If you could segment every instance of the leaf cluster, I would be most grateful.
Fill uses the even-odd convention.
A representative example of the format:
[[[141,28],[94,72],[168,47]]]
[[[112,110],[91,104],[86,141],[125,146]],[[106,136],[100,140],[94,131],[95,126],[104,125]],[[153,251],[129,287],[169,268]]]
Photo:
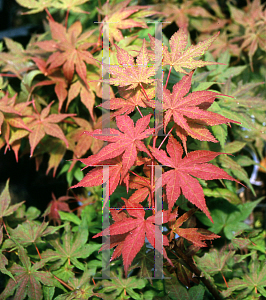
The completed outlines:
[[[265,51],[265,8],[259,0],[249,1],[242,10],[227,2],[227,11],[222,10],[217,1],[183,1],[144,6],[132,5],[131,1],[109,1],[91,9],[92,14],[98,18],[98,25],[88,26],[91,22],[87,0],[16,1],[25,8],[26,15],[45,11],[48,17],[47,30],[44,34],[34,35],[26,47],[8,38],[1,44],[0,69],[0,148],[13,149],[17,162],[25,153],[35,158],[37,170],[45,155],[49,155],[47,174],[53,169],[53,176],[65,174],[70,188],[83,188],[84,194],[57,198],[52,193],[52,199],[42,217],[36,208],[28,208],[22,203],[12,205],[7,184],[0,198],[0,269],[4,283],[1,287],[0,300],[13,296],[17,299],[178,299],[255,299],[265,296],[265,232],[251,230],[246,220],[264,197],[258,198],[254,186],[258,169],[265,170],[262,163],[265,139],[265,92],[262,88],[264,69],[260,55]],[[147,16],[166,23],[175,21],[179,29],[168,39],[163,33],[162,40],[147,24]],[[68,201],[74,198],[78,204],[77,213],[71,211]],[[64,23],[55,20],[61,10],[66,11]],[[189,30],[196,30],[198,44],[191,40]],[[240,189],[252,191],[253,198],[243,196]],[[102,35],[105,39],[108,27],[109,45],[102,44]],[[109,49],[109,62],[101,58]],[[102,220],[99,211],[112,217]],[[154,253],[158,256],[161,264],[155,263]],[[84,177],[80,167],[87,169]],[[253,168],[252,176],[247,166]]]

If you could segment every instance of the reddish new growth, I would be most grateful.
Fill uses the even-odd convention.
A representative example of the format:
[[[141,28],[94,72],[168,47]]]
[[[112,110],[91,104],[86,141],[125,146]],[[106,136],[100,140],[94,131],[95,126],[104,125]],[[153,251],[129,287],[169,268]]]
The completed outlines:
[[[158,137],[154,135],[154,120],[149,113],[144,117],[138,106],[144,108],[151,107],[155,110],[154,89],[154,77],[156,70],[155,63],[151,65],[150,60],[156,56],[148,54],[145,39],[136,60],[128,52],[116,45],[117,58],[120,65],[110,66],[104,65],[112,76],[110,83],[119,87],[120,98],[112,98],[108,104],[114,112],[118,129],[110,128],[110,134],[106,135],[99,129],[85,133],[91,137],[109,142],[98,153],[80,161],[89,166],[96,166],[81,181],[73,187],[88,187],[101,185],[103,181],[103,166],[96,165],[109,165],[109,195],[114,192],[118,184],[125,183],[128,189],[137,189],[129,199],[123,199],[128,215],[123,211],[111,211],[114,222],[110,227],[94,236],[94,238],[105,235],[110,235],[110,248],[116,247],[112,259],[122,255],[126,274],[134,258],[141,249],[145,241],[145,235],[151,244],[155,248],[155,238],[161,235],[156,216],[161,215],[161,224],[168,224],[172,234],[159,238],[158,249],[172,265],[163,246],[168,246],[170,241],[174,238],[173,233],[177,233],[198,247],[206,246],[205,240],[219,238],[214,234],[205,235],[197,231],[197,228],[178,228],[191,216],[186,214],[177,219],[176,209],[172,212],[176,202],[181,194],[204,213],[212,221],[211,216],[206,205],[203,189],[196,177],[206,180],[224,179],[237,181],[221,169],[208,162],[223,153],[201,150],[187,153],[186,142],[188,135],[196,139],[217,142],[206,126],[235,122],[218,114],[207,110],[212,104],[218,94],[211,91],[198,91],[189,93],[193,71],[189,73],[183,69],[191,69],[217,63],[194,60],[203,54],[217,37],[219,32],[211,38],[194,46],[187,47],[188,33],[181,28],[170,40],[171,52],[163,45],[163,65],[170,65],[170,70],[163,91],[163,100],[162,107],[163,111],[164,129],[169,137],[166,147],[167,152],[160,149],[165,140],[156,148],[156,141]],[[166,88],[172,67],[177,71],[187,74],[173,86],[172,93]],[[162,211],[155,211],[155,192],[166,186],[166,193],[162,193],[162,201],[166,202]],[[153,216],[146,217],[144,208],[140,203],[148,198],[149,204],[152,208]],[[127,115],[136,109],[142,116],[135,122]],[[162,164],[162,177],[155,178],[155,165]],[[183,148],[176,138],[170,135],[172,129],[183,143],[187,155],[183,157]],[[142,166],[145,176],[138,175],[131,169],[136,166]],[[157,47],[158,41],[150,36],[150,45],[153,50]],[[175,123],[173,128],[168,127],[171,120]],[[104,206],[108,199],[104,199]],[[108,247],[104,244],[102,249]]]

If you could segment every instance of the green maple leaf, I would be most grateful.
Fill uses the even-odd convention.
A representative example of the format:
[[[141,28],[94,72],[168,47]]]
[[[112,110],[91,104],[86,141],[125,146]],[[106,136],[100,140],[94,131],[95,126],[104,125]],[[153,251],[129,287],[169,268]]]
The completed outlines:
[[[221,233],[222,229],[226,237],[230,240],[236,235],[238,231],[251,228],[243,221],[250,215],[253,210],[264,197],[257,200],[252,202],[247,202],[243,204],[234,205],[225,200],[220,199],[219,203],[216,200],[210,201],[208,206],[211,212],[211,215],[214,221],[213,225],[205,216],[201,215],[197,215],[198,219],[210,228],[207,229],[216,234]]]
[[[7,270],[5,266],[8,264],[8,261],[6,257],[2,254],[2,250],[0,250],[0,272],[9,276],[14,280],[14,278],[11,272]],[[0,245],[2,244],[3,236],[3,224],[0,224]]]
[[[256,257],[254,260],[254,254],[249,267],[250,271],[250,273],[249,274],[245,274],[241,279],[239,278],[235,278],[228,282],[228,289],[222,292],[223,296],[228,297],[235,291],[237,290],[238,291],[236,300],[237,299],[244,299],[247,295],[254,294],[258,294],[258,291],[262,296],[266,297],[266,267],[265,262],[262,261],[260,264]]]
[[[11,200],[11,198],[9,192],[9,178],[6,183],[6,185],[0,196],[0,225],[2,224],[3,218],[10,215],[18,209],[25,201],[21,202],[17,204],[13,205],[10,206]],[[3,231],[0,231],[0,237],[2,232]]]
[[[214,104],[210,109],[212,111],[220,114],[228,118],[234,116],[234,120],[241,122],[241,126],[252,130],[252,132],[243,134],[245,135],[247,134],[251,136],[257,135],[261,135],[264,127],[256,128],[257,122],[252,119],[251,115],[254,115],[256,121],[258,110],[266,109],[264,98],[254,92],[253,89],[263,84],[263,82],[259,82],[245,83],[244,85],[242,80],[237,83],[237,86],[233,83],[230,76],[222,87],[221,85],[221,92],[225,95],[230,95],[230,97],[218,96],[219,101]]]
[[[65,231],[61,239],[52,240],[50,243],[54,248],[56,250],[47,250],[42,253],[42,257],[54,261],[58,261],[53,264],[53,269],[56,270],[67,261],[70,262],[76,267],[81,270],[84,270],[84,265],[77,258],[86,258],[90,256],[93,252],[99,250],[101,246],[100,244],[86,244],[88,239],[88,228],[86,220],[83,220],[79,227],[79,229],[74,235],[71,231],[69,223],[67,223],[65,227]]]
[[[37,271],[41,268],[47,263],[47,260],[43,259],[32,266],[29,258],[26,251],[18,242],[14,240],[18,249],[18,255],[23,266],[14,263],[10,269],[11,272],[14,276],[14,280],[10,278],[4,290],[0,296],[0,300],[4,300],[13,295],[16,289],[16,293],[13,299],[19,300],[23,300],[27,296],[31,299],[36,299],[40,300],[43,299],[42,287],[41,284],[48,286],[53,286],[62,287],[54,279],[51,273],[46,271]]]
[[[68,293],[59,296],[54,299],[57,300],[69,300],[82,299],[86,299],[86,300],[93,296],[97,296],[100,295],[96,293],[92,290],[96,287],[92,284],[90,282],[92,276],[95,275],[96,271],[96,267],[92,269],[88,268],[86,269],[81,277],[79,278],[72,277],[69,281],[70,286],[73,287],[74,290]]]
[[[9,230],[10,235],[12,239],[11,239],[6,240],[4,244],[3,243],[3,248],[9,248],[15,246],[13,240],[11,240],[14,239],[22,245],[27,246],[33,243],[33,244],[43,242],[41,238],[42,237],[55,233],[58,229],[62,227],[62,226],[55,227],[51,226],[48,226],[48,222],[44,222],[40,225],[39,222],[26,220],[24,223],[18,225],[15,229],[8,228]]]
[[[218,273],[222,272],[231,271],[227,266],[226,263],[229,259],[233,257],[235,253],[235,251],[228,252],[228,251],[221,250],[219,253],[217,249],[211,249],[209,253],[205,253],[203,257],[194,256],[196,263],[200,268],[203,272],[209,276],[208,274],[212,275],[212,276]]]
[[[114,299],[120,295],[125,292],[133,299],[142,299],[140,295],[133,290],[136,289],[141,289],[145,287],[146,285],[146,280],[142,279],[138,279],[134,276],[124,279],[122,274],[122,270],[121,268],[117,269],[118,273],[117,275],[115,272],[111,272],[111,281],[102,281],[98,284],[104,287],[101,291],[101,292],[105,292],[109,293],[112,292],[112,299]]]
[[[0,196],[0,245],[2,244],[3,236],[3,218],[8,216],[15,212],[25,201],[21,202],[17,204],[13,205],[10,206],[11,200],[11,198],[9,192],[9,178],[6,183],[6,185]],[[0,271],[12,277],[12,274],[8,271],[6,270],[5,266],[8,262],[5,256],[0,251]]]

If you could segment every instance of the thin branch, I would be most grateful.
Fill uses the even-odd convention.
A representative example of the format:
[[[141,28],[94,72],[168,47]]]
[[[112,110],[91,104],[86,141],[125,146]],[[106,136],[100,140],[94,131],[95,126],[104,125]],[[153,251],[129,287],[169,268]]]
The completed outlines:
[[[216,287],[205,277],[200,277],[202,276],[202,272],[193,262],[189,257],[185,255],[181,249],[176,246],[174,249],[177,253],[179,257],[183,259],[185,262],[190,268],[198,277],[202,282],[208,289],[209,291],[213,296],[216,300],[223,300],[224,298],[218,291]]]

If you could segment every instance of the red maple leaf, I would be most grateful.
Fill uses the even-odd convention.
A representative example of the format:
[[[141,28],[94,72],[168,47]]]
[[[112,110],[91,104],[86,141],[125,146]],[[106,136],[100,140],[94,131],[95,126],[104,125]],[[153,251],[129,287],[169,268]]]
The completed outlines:
[[[199,228],[180,228],[181,225],[190,218],[190,216],[197,210],[195,209],[191,209],[191,210],[185,213],[180,217],[174,221],[171,221],[170,224],[171,231],[170,236],[170,242],[174,237],[174,233],[175,233],[191,242],[192,243],[197,247],[205,247],[208,245],[203,241],[206,240],[212,240],[216,238],[220,238],[221,237],[213,233],[207,231],[205,235],[201,233]],[[204,230],[200,230],[202,231],[205,233]]]
[[[206,163],[222,153],[203,150],[199,150],[188,153],[188,155],[182,159],[183,150],[181,144],[172,136],[170,136],[166,149],[170,157],[168,157],[165,151],[150,147],[149,148],[156,159],[165,166],[169,167],[174,169],[162,174],[162,186],[166,186],[166,192],[168,203],[168,209],[171,210],[181,193],[192,203],[205,213],[210,220],[213,221],[207,208],[203,191],[199,181],[193,177],[197,177],[205,180],[222,179],[226,179],[235,181],[239,183],[239,182],[229,175],[223,170],[216,166]],[[156,184],[156,189],[158,189],[160,185]]]
[[[67,196],[62,196],[57,199],[56,198],[54,194],[55,193],[52,193],[52,197],[53,199],[48,205],[49,208],[50,206],[50,211],[48,215],[49,221],[53,221],[53,222],[55,226],[57,222],[60,226],[61,222],[60,216],[58,212],[59,211],[71,212],[71,211],[68,204],[65,202],[70,199],[74,199],[73,197]]]
[[[38,57],[32,57],[31,59],[34,61],[41,72],[51,80],[44,80],[39,82],[31,87],[31,91],[33,91],[36,87],[41,86],[43,86],[55,84],[55,88],[54,89],[56,94],[59,101],[58,111],[59,113],[61,109],[63,104],[67,96],[67,84],[65,78],[58,69],[48,69],[47,66],[46,62],[42,59]]]
[[[93,30],[82,34],[82,24],[78,21],[71,25],[68,30],[61,24],[49,19],[49,23],[53,40],[37,42],[36,45],[43,49],[47,51],[53,52],[46,62],[49,66],[48,70],[51,70],[60,66],[63,65],[63,72],[66,79],[71,83],[74,73],[74,68],[82,80],[87,84],[86,78],[87,70],[85,62],[89,64],[98,65],[91,53],[86,50],[94,44],[87,42],[87,39],[93,34]]]
[[[117,110],[112,114],[112,118],[113,117],[124,114],[129,114],[134,111],[135,108],[139,106],[145,108],[147,107],[146,102],[147,104],[146,94],[147,95],[149,99],[153,99],[155,95],[155,89],[153,85],[149,86],[145,84],[142,84],[145,91],[146,95],[144,93],[141,87],[139,86],[133,90],[128,90],[124,88],[126,87],[118,87],[119,95],[123,98],[112,98],[99,105],[99,106],[104,108],[106,109]]]
[[[191,86],[191,79],[194,72],[192,70],[188,76],[184,76],[180,81],[173,86],[173,91],[172,93],[164,87],[163,92],[163,108],[165,112],[164,115],[164,131],[172,118],[176,124],[177,135],[181,137],[186,151],[185,140],[187,139],[181,136],[189,135],[196,139],[208,141],[217,142],[210,132],[205,126],[210,125],[216,125],[231,122],[240,124],[239,122],[226,118],[216,113],[208,111],[207,110],[212,104],[217,96],[221,95],[211,91],[197,91],[188,94]],[[155,108],[154,102],[151,106]]]
[[[71,116],[73,116],[76,114],[53,114],[49,115],[50,110],[53,103],[52,101],[49,105],[42,110],[40,114],[38,113],[34,113],[33,116],[35,119],[28,124],[28,125],[32,131],[29,135],[29,140],[31,148],[31,151],[30,156],[32,156],[35,148],[40,141],[45,135],[45,134],[53,136],[58,138],[64,141],[67,147],[68,147],[68,142],[62,130],[56,123],[60,122],[64,119]]]
[[[1,139],[3,144],[2,143],[1,147],[6,143],[7,146],[5,150],[10,149],[10,141],[9,143],[11,128],[10,130],[10,126],[17,128],[26,129],[26,130],[31,132],[32,131],[24,122],[22,118],[22,113],[23,115],[24,110],[30,103],[31,102],[25,103],[14,104],[17,96],[17,94],[16,94],[11,98],[8,97],[8,93],[5,93],[3,97],[0,100],[0,141]],[[25,131],[22,131],[25,133],[24,136],[26,135]]]
[[[122,159],[120,155],[119,157],[112,159],[107,160],[101,163],[103,165],[108,165],[109,167],[109,178],[103,178],[104,176],[103,166],[100,166],[94,169],[87,173],[83,179],[77,184],[71,187],[71,188],[82,187],[88,187],[97,186],[101,185],[108,180],[109,182],[109,196],[113,193],[121,180],[122,180],[121,175],[123,172]],[[81,162],[85,163],[87,159],[80,159]],[[125,181],[127,182],[127,180],[125,177]]]
[[[160,231],[159,226],[154,224],[156,219],[156,215],[153,215],[145,219],[145,211],[143,207],[139,204],[132,204],[128,201],[122,197],[126,204],[126,208],[131,217],[125,218],[118,220],[113,224],[106,229],[92,237],[94,238],[107,235],[114,236],[125,234],[128,233],[130,234],[124,235],[125,239],[121,241],[121,238],[118,243],[118,241],[112,241],[112,244],[115,244],[123,242],[123,248],[121,249],[126,277],[127,275],[128,268],[137,254],[141,249],[144,244],[145,240],[145,233],[148,240],[155,249],[155,237],[160,237],[156,241],[157,250],[161,252],[163,248],[163,255],[172,266],[172,263],[168,257],[165,250],[162,246],[168,246],[169,242],[166,236],[162,234],[161,229]],[[168,213],[168,211],[160,211],[156,214],[163,214],[163,223],[169,222],[169,219],[173,220],[174,216]]]
[[[123,36],[120,29],[130,29],[135,27],[148,28],[146,22],[144,21],[144,17],[152,15],[159,12],[148,10],[149,6],[132,6],[126,7],[132,0],[125,0],[125,1],[115,4],[107,2],[103,5],[101,9],[97,8],[101,15],[106,15],[99,29],[101,30],[103,26],[103,23],[107,22],[109,29],[109,37],[112,44],[113,44],[113,40],[119,41],[123,39]],[[147,9],[142,11],[138,15],[134,13],[136,13],[143,9]],[[136,15],[131,18],[127,18],[133,14]]]
[[[97,154],[90,156],[82,161],[87,165],[94,165],[105,160],[113,158],[118,156],[123,153],[122,160],[123,171],[121,177],[122,179],[133,165],[137,157],[137,150],[146,152],[150,157],[150,153],[147,149],[145,145],[141,140],[146,138],[154,132],[154,128],[146,129],[149,124],[150,120],[151,114],[137,120],[135,128],[133,120],[129,116],[125,115],[116,117],[116,122],[119,130],[110,128],[110,134],[105,136],[101,129],[94,130],[93,132],[83,132],[89,135],[95,137],[96,139],[105,140],[111,143],[100,150]]]

